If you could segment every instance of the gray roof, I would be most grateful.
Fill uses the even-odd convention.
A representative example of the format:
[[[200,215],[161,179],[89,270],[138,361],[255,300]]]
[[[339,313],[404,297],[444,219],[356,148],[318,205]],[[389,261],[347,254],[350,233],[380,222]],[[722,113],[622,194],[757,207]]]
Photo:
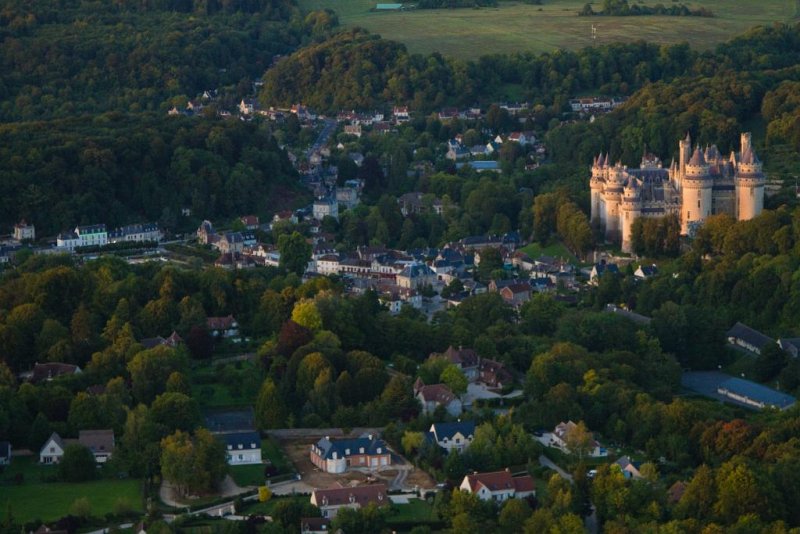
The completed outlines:
[[[445,437],[449,440],[453,439],[456,433],[461,433],[464,437],[474,436],[476,426],[474,421],[458,421],[460,422],[438,423],[434,423],[431,428],[432,429],[431,434],[437,442],[442,441]]]
[[[335,451],[338,457],[343,458],[355,454],[361,454],[359,449],[364,448],[364,453],[369,455],[384,454],[389,452],[384,441],[380,439],[360,438],[331,441],[328,437],[324,437],[317,442],[315,446],[319,455],[323,458],[328,459],[332,459]]]
[[[242,450],[253,450],[261,448],[261,436],[256,432],[250,431],[252,432],[240,432],[217,434],[218,439],[224,442],[228,448],[238,450],[240,445]]]
[[[761,348],[770,343],[774,343],[773,339],[739,322],[738,322],[726,332],[726,337],[739,339],[747,343],[756,347]]]

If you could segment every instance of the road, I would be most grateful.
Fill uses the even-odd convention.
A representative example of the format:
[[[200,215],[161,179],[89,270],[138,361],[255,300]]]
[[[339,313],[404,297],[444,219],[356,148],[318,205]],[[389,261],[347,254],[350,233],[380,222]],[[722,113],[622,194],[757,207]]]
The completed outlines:
[[[337,127],[337,121],[333,119],[326,119],[325,124],[317,139],[313,145],[307,150],[306,155],[307,160],[314,153],[319,151],[328,141],[330,137]]]

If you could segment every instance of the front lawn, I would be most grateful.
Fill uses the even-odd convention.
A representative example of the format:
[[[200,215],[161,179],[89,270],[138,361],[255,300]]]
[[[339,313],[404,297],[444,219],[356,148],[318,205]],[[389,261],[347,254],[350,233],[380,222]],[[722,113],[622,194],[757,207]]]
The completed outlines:
[[[254,464],[250,465],[242,465],[230,466],[229,469],[230,474],[238,486],[242,487],[251,486],[261,486],[265,485],[265,476],[264,472],[265,466],[264,464]]]
[[[23,523],[35,520],[52,521],[67,515],[71,506],[76,499],[86,497],[91,505],[91,515],[99,518],[115,511],[115,505],[124,500],[130,509],[139,512],[143,511],[141,481],[129,479],[127,480],[102,480],[80,483],[25,483],[21,485],[5,485],[0,488],[0,516],[5,516],[8,504],[16,523]]]
[[[392,509],[396,511],[387,518],[387,523],[406,523],[415,522],[420,523],[431,522],[435,522],[439,520],[438,516],[432,504],[427,501],[419,499],[410,499],[408,504],[395,504]]]
[[[302,503],[309,503],[309,496],[281,496],[279,497],[273,497],[269,500],[265,502],[255,502],[249,501],[245,503],[244,510],[244,514],[263,515],[271,515],[273,512],[277,504],[282,501],[292,500]]]
[[[577,264],[579,262],[572,253],[568,251],[566,247],[562,243],[558,242],[543,247],[539,242],[533,242],[519,250],[535,260],[543,255],[558,258],[562,258],[566,261]]]

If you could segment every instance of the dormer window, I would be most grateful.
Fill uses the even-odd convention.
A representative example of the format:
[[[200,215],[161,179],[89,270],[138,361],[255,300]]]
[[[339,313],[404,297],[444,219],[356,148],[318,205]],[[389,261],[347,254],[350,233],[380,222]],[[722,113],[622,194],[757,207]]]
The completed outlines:
[[[255,443],[251,443],[251,448],[255,449],[256,448],[256,444]]]
[[[380,454],[382,453],[382,449],[380,448],[381,447],[377,448],[377,453]]]
[[[243,449],[243,444],[239,443],[238,445],[238,449],[241,449],[239,450]]]
[[[362,447],[359,448],[359,453],[362,454],[364,454],[364,448]]]
[[[227,445],[227,449],[230,450],[232,450],[232,445]]]
[[[345,455],[348,456],[351,454],[349,448],[345,449]]]

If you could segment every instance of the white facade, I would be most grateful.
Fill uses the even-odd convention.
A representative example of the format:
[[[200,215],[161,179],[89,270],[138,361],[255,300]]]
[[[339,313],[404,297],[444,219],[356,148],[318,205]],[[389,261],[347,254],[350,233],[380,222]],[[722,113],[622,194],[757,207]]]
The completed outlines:
[[[64,446],[62,441],[56,435],[52,435],[40,450],[40,463],[45,464],[51,464],[58,463],[64,455]]]
[[[321,221],[324,217],[329,216],[338,220],[338,205],[337,201],[329,199],[319,199],[314,202],[312,210],[312,215],[314,219]]]

